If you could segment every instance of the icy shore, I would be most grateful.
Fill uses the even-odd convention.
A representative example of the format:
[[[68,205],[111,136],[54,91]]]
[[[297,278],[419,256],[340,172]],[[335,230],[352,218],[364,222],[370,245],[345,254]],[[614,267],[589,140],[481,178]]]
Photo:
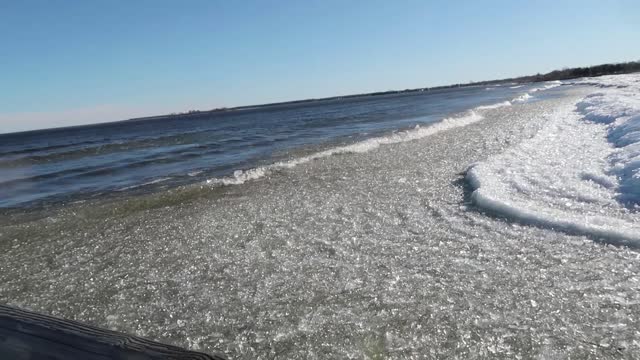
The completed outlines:
[[[640,198],[640,95],[640,75],[625,75],[589,79],[588,83],[592,89],[583,99],[539,116],[546,118],[546,124],[537,135],[502,153],[471,167],[467,173],[467,178],[474,189],[472,199],[476,205],[499,215],[523,222],[589,236],[597,240],[640,247],[640,217],[638,213]]]
[[[632,248],[598,243],[591,238],[489,216],[475,208],[463,173],[470,164],[491,164],[553,126],[571,126],[555,122],[553,114],[570,108],[594,90],[586,87],[549,100],[477,110],[484,119],[404,142],[389,143],[363,152],[339,153],[278,170],[239,185],[188,189],[119,202],[79,204],[46,217],[5,221],[0,233],[0,301],[208,352],[222,351],[234,359],[300,358],[305,359],[386,357],[392,359],[417,358],[578,358],[637,357],[640,353],[640,279],[640,254]],[[597,200],[619,185],[593,176],[582,184]],[[631,212],[613,196],[603,205],[607,216],[620,215],[619,221],[630,221]],[[586,134],[605,141],[609,125],[581,122],[594,128]],[[608,157],[588,163],[591,173],[610,163]],[[595,142],[614,152],[612,144]]]

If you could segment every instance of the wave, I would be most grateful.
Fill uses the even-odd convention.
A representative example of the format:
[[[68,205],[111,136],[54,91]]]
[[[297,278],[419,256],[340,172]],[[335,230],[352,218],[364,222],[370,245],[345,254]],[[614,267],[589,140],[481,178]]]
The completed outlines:
[[[194,148],[204,148],[218,145],[218,142],[204,144],[192,143],[193,139],[190,137],[203,136],[211,131],[203,130],[199,130],[175,134],[151,137],[147,137],[140,139],[124,139],[117,142],[107,143],[104,139],[99,141],[87,141],[69,145],[59,146],[54,146],[46,148],[38,148],[32,151],[23,151],[21,156],[5,156],[6,153],[0,154],[0,167],[5,168],[10,168],[48,164],[56,162],[71,161],[93,156],[101,156],[118,153],[124,153],[135,150],[142,149],[156,149],[164,147],[169,147],[182,146]],[[56,151],[43,151],[51,148],[56,149]]]
[[[560,81],[551,81],[547,82],[542,86],[531,89],[529,92],[523,94],[513,99],[512,98],[512,102],[516,102],[518,103],[525,102],[533,98],[533,94],[532,96],[531,93],[536,93],[536,92],[548,90],[562,85],[563,83]],[[513,88],[517,88],[522,86],[514,86],[516,87],[511,87]]]
[[[315,153],[310,155],[297,158],[247,170],[236,170],[232,176],[220,178],[215,178],[207,180],[207,184],[216,185],[239,185],[251,180],[255,180],[266,176],[274,171],[291,168],[319,159],[339,154],[358,153],[363,153],[371,151],[381,146],[420,139],[440,132],[468,125],[482,120],[484,117],[474,110],[470,110],[460,116],[447,118],[426,127],[422,127],[418,125],[413,129],[394,133],[386,136],[369,139],[352,144],[333,148]]]
[[[89,141],[85,141],[74,143],[68,143],[49,145],[51,144],[44,144],[36,146],[28,147],[21,147],[15,150],[3,151],[1,156],[15,155],[19,155],[28,153],[39,152],[49,152],[53,150],[63,149],[68,148],[73,148],[86,145],[94,144],[102,142],[102,140],[93,140]]]
[[[82,162],[71,162],[64,167],[60,166],[49,166],[41,172],[29,171],[20,171],[16,172],[14,177],[0,177],[0,185],[7,188],[12,187],[18,187],[37,182],[56,179],[85,178],[106,175],[112,175],[118,172],[125,171],[129,169],[144,167],[162,163],[165,164],[178,162],[185,159],[206,154],[214,154],[220,151],[216,149],[205,152],[188,152],[195,146],[189,145],[178,145],[169,147],[157,149],[144,149],[140,150],[136,153],[129,153],[126,158],[116,158],[112,159],[103,155],[99,157],[105,161],[99,162],[96,161],[94,165],[88,166]]]
[[[529,94],[530,93],[525,93],[523,94],[518,96],[514,98],[510,101],[506,101],[494,104],[488,105],[479,106],[474,109],[478,110],[487,110],[499,108],[513,105],[513,103],[520,103],[525,102],[534,97]]]
[[[489,212],[525,223],[588,236],[608,243],[640,246],[640,223],[638,219],[640,199],[640,102],[636,95],[640,92],[639,80],[636,87],[614,88],[587,96],[578,103],[559,108],[553,113],[537,135],[483,162],[470,166],[466,173],[466,178],[472,189],[471,199],[476,206]],[[617,78],[628,82],[630,77],[640,80],[640,75]]]
[[[116,191],[120,192],[134,189],[150,185],[152,185],[164,182],[172,179],[172,177],[164,177],[156,179],[147,182],[130,186],[125,187],[115,190]]]
[[[476,107],[477,110],[487,110],[499,108],[509,106],[510,106],[513,104],[509,101],[503,101],[505,102],[495,103],[497,104],[485,105]]]
[[[363,153],[376,149],[380,146],[414,140],[426,137],[439,132],[459,127],[465,126],[484,119],[482,115],[478,113],[487,110],[495,109],[512,105],[512,101],[521,102],[531,97],[528,93],[525,94],[511,101],[505,101],[493,104],[478,106],[457,117],[449,117],[426,127],[420,127],[418,124],[414,129],[376,138],[369,139],[349,145],[334,148],[287,161],[274,163],[269,165],[245,170],[236,170],[232,176],[209,179],[205,183],[212,185],[236,185],[243,184],[248,181],[262,178],[277,170],[286,169],[318,159],[338,154],[355,153]],[[540,89],[545,89],[559,86],[559,83],[554,82],[553,84],[548,84]]]
[[[529,93],[525,93],[513,99],[512,102],[524,102],[532,98],[532,97]]]
[[[190,177],[195,177],[205,172],[203,171],[205,170],[197,170],[189,172],[186,174]]]
[[[542,91],[554,88],[562,85],[563,84],[561,81],[557,80],[555,81],[551,81],[545,82],[543,86],[536,88],[530,90],[530,92],[535,92]]]

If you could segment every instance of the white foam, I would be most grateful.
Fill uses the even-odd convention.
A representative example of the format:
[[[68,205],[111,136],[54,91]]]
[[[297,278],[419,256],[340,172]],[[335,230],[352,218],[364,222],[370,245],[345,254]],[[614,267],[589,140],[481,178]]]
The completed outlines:
[[[514,103],[523,103],[534,97],[530,94],[535,92],[543,91],[560,86],[563,83],[560,81],[549,81],[543,84],[545,85],[538,87],[534,88],[525,93],[514,98],[511,102]],[[517,88],[522,87],[522,85],[518,86],[510,87],[513,89]]]
[[[273,165],[272,166],[253,168],[255,169],[243,170],[235,170],[233,176],[219,179],[213,179],[207,180],[207,183],[218,183],[224,185],[237,185],[245,183],[246,181],[258,179],[266,175]]]
[[[187,175],[191,177],[194,177],[199,175],[203,173],[205,171],[201,170],[195,170],[197,171],[188,172]]]
[[[509,101],[503,101],[505,102],[495,103],[497,104],[485,105],[476,107],[477,110],[483,110],[494,109],[509,106],[510,106],[513,104]]]
[[[473,189],[472,200],[479,207],[501,215],[528,223],[565,231],[587,235],[608,242],[640,246],[640,218],[637,211],[640,199],[640,89],[639,74],[602,79],[605,85],[618,80],[628,85],[624,88],[611,88],[591,94],[577,104],[570,104],[551,114],[541,114],[548,122],[536,136],[468,169],[466,177]]]
[[[483,116],[479,114],[474,110],[470,110],[458,117],[447,118],[426,127],[422,127],[418,125],[413,129],[394,133],[387,136],[373,138],[352,144],[329,149],[306,156],[265,166],[247,170],[238,170],[234,172],[233,176],[221,178],[216,178],[207,180],[207,184],[220,185],[238,185],[250,180],[255,180],[266,176],[272,172],[282,169],[287,169],[319,159],[338,154],[357,153],[364,153],[379,148],[380,146],[415,140],[419,139],[444,131],[468,125],[482,120]]]
[[[517,97],[512,100],[514,102],[524,102],[528,100],[533,97],[528,93],[525,93]]]
[[[543,86],[530,90],[530,92],[535,92],[542,91],[557,87],[562,85],[562,82],[558,80],[554,81],[551,81],[545,82]]]

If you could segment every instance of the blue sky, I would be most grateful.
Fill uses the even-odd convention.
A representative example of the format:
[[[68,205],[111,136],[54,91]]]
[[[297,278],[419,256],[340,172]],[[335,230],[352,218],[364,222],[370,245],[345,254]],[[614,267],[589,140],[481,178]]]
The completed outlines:
[[[640,59],[640,2],[635,0],[603,1],[287,1],[208,1],[123,0],[101,1],[23,0],[0,2],[0,132],[91,123],[173,112],[376,91],[431,86],[506,77],[548,71],[558,68]]]

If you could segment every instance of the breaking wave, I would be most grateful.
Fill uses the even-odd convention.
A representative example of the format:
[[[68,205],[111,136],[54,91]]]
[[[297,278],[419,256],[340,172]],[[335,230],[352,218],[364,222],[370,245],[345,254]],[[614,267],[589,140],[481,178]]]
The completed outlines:
[[[478,106],[457,117],[446,118],[432,125],[423,128],[418,125],[413,129],[396,133],[386,136],[368,139],[363,141],[322,151],[306,156],[246,170],[236,170],[232,176],[211,179],[207,180],[207,184],[216,185],[239,185],[251,180],[255,180],[266,176],[274,171],[291,168],[318,159],[338,154],[355,153],[361,153],[370,151],[384,145],[414,140],[426,137],[436,133],[458,127],[465,126],[483,119],[483,115],[477,112],[511,106],[516,102],[524,102],[533,97],[527,93],[525,93],[509,101],[505,101],[493,104]],[[559,86],[561,82],[550,82],[541,87],[532,89],[532,91],[540,91]]]
[[[505,101],[499,103],[488,105],[479,106],[475,109],[480,110],[487,110],[494,109],[507,106],[511,106],[513,104],[509,101]]]
[[[277,170],[292,168],[301,164],[338,154],[359,153],[367,152],[378,148],[381,146],[420,139],[437,133],[459,127],[465,126],[482,120],[483,116],[479,114],[474,110],[470,110],[459,117],[454,117],[446,118],[441,121],[426,127],[422,127],[418,125],[413,129],[394,133],[386,136],[369,139],[352,144],[333,148],[305,156],[286,161],[278,162],[269,165],[246,170],[236,170],[232,176],[207,180],[207,184],[220,185],[235,185],[242,184],[248,181],[261,178]]]
[[[512,102],[524,102],[528,100],[533,97],[528,93],[525,93],[513,99]]]
[[[550,81],[546,82],[543,86],[530,90],[530,92],[535,92],[542,91],[554,88],[562,85],[562,82],[557,80],[555,81]]]

